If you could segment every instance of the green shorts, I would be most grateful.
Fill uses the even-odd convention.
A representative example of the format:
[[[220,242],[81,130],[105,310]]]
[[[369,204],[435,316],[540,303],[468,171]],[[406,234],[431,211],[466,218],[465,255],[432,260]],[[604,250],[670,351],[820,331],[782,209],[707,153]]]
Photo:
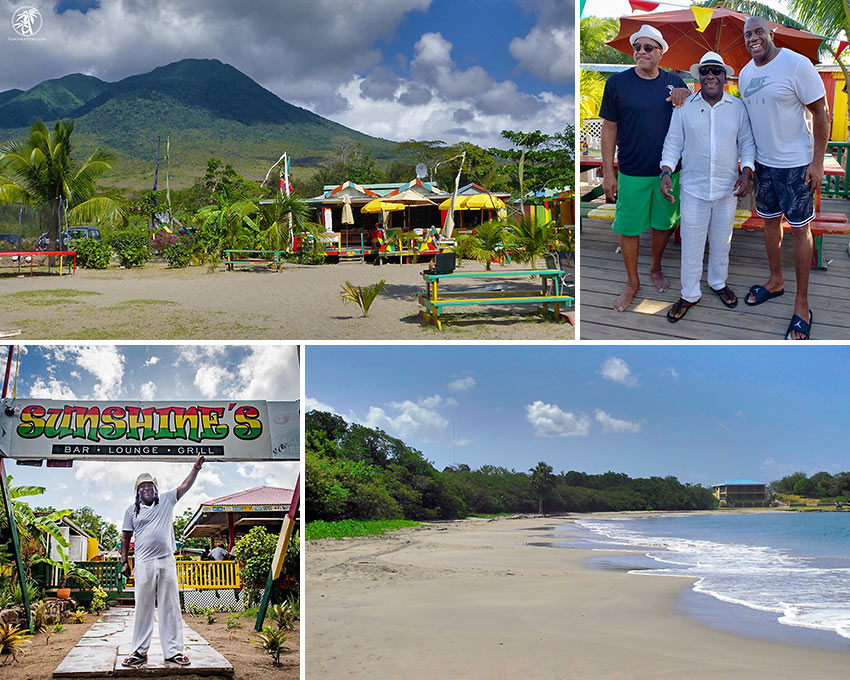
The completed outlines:
[[[639,176],[629,176],[619,172],[616,216],[611,228],[617,233],[626,236],[638,236],[650,228],[663,231],[673,229],[680,221],[679,200],[679,172],[672,174],[672,189],[676,200],[672,203],[666,200],[660,190],[660,180],[658,176],[643,177]]]

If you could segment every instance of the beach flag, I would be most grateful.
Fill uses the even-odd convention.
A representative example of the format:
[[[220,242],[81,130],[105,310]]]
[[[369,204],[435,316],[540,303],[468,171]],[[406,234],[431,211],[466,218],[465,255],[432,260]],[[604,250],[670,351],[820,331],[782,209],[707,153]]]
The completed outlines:
[[[289,181],[289,160],[287,154],[284,154],[283,162],[281,166],[279,177],[279,185],[281,192],[288,196],[295,191]]]
[[[629,3],[633,11],[638,10],[649,12],[657,9],[660,4],[659,2],[653,2],[646,0],[629,0]]]
[[[710,7],[702,7],[692,6],[691,9],[697,24],[697,28],[698,32],[704,32],[710,23],[714,8]]]
[[[838,57],[848,45],[848,41],[840,41],[839,44],[838,48],[836,52],[836,57]]]

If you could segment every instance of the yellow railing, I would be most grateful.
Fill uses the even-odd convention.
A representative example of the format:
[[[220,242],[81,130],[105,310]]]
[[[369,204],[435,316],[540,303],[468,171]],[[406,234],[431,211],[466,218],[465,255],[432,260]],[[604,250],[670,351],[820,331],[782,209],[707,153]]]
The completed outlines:
[[[230,560],[214,561],[176,560],[178,583],[180,590],[207,589],[215,588],[228,589],[238,589],[242,588],[238,562]]]

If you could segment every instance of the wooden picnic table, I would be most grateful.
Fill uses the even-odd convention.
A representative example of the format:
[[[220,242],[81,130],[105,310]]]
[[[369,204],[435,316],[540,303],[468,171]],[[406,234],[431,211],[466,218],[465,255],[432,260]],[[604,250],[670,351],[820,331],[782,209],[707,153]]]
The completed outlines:
[[[467,305],[540,304],[538,312],[555,321],[560,321],[565,318],[560,311],[560,305],[573,305],[574,297],[562,294],[561,279],[564,273],[562,269],[480,271],[458,272],[447,274],[435,274],[426,270],[422,274],[425,284],[425,293],[419,296],[419,302],[424,308],[420,313],[420,318],[442,329],[440,315],[444,308]],[[540,276],[542,284],[539,290],[517,290],[503,291],[470,289],[457,291],[440,291],[439,282],[448,283],[463,279],[491,280],[514,277],[529,277]],[[571,319],[566,315],[566,320],[571,323]]]
[[[75,275],[76,269],[76,251],[70,250],[56,250],[54,251],[0,251],[0,257],[30,257],[30,275],[32,278],[35,257],[36,255],[59,256],[59,275],[62,276],[63,260],[64,257],[73,257],[73,271],[69,265],[69,271]]]

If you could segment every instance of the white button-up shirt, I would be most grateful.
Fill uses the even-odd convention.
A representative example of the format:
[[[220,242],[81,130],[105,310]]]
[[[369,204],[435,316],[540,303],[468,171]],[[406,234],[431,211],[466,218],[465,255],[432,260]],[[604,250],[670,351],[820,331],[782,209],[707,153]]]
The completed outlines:
[[[737,179],[739,154],[741,168],[748,167],[754,170],[755,145],[749,117],[742,101],[724,92],[720,100],[713,106],[709,105],[699,92],[688,98],[682,107],[674,109],[662,152],[661,166],[675,168],[681,157],[682,163],[680,182],[681,189],[698,198],[712,201],[730,195]]]

